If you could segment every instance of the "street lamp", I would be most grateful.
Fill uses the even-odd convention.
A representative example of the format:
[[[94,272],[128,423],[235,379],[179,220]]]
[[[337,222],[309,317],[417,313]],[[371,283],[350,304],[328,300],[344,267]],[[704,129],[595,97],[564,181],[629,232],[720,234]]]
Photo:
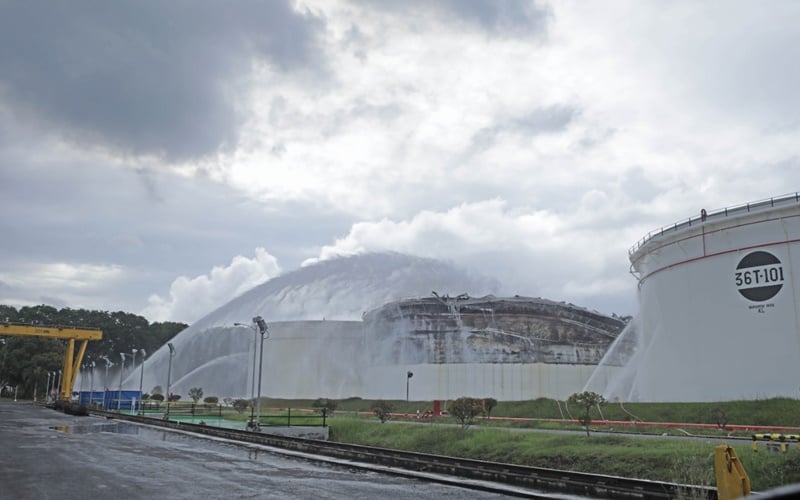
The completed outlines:
[[[91,382],[90,389],[89,406],[91,407],[93,403],[93,393],[94,381],[93,381],[96,362],[92,361],[89,366],[91,367],[90,378]]]
[[[261,336],[259,360],[258,388],[256,417],[257,419],[255,430],[260,430],[260,406],[263,361],[263,347],[266,333],[269,338],[267,324],[261,316],[257,316],[253,318],[253,322],[257,327]]]
[[[84,380],[85,376],[85,372],[87,367],[86,363],[82,364],[79,371],[80,375],[80,379],[79,394],[79,403],[81,402],[82,398]]]
[[[409,371],[407,373],[407,388],[406,395],[407,403],[409,400],[409,392],[410,380],[413,376],[414,375],[413,372]]]
[[[35,403],[37,399],[38,391],[38,378],[40,375],[41,371],[39,367],[38,366],[34,368],[34,389],[33,402]]]
[[[57,372],[53,371],[54,372],[51,372],[52,377],[51,378],[51,385],[48,389],[48,399],[52,396],[55,385]]]
[[[136,355],[138,351],[138,349],[134,348],[132,350],[131,364],[131,368],[132,372],[133,373],[135,369],[135,365]],[[131,403],[131,409],[130,407],[131,412],[135,411],[135,407],[134,400],[136,398],[132,398]]]
[[[120,372],[120,377],[118,397],[118,412],[121,412],[122,390],[122,385],[124,369],[126,354],[124,353],[120,353],[122,361]]]
[[[143,384],[144,364],[146,356],[146,351],[142,348],[140,351],[142,355],[141,372],[140,376],[139,395],[140,400],[139,405],[139,414],[143,414],[143,408],[142,404],[143,400],[143,392],[142,394]]]
[[[47,382],[46,387],[47,393],[45,399],[45,404],[47,404],[49,395],[50,388],[50,384],[51,372],[48,371],[47,374]]]
[[[106,364],[104,382],[103,380],[104,385],[103,398],[103,409],[106,410],[108,409],[106,404],[107,400],[108,382],[108,371],[110,366],[113,366],[113,364],[107,356],[101,356],[101,358],[105,360]]]
[[[62,375],[62,370],[58,370],[58,373],[57,394],[59,398],[61,394],[61,380],[63,373]]]
[[[175,353],[175,349],[172,343],[167,343],[170,352],[169,355],[169,359],[168,370],[166,398],[167,399],[166,410],[164,417],[164,421],[169,419],[170,388],[171,369],[172,363],[172,359]]]
[[[234,326],[244,327],[252,329],[254,333],[253,352],[252,372],[251,391],[251,402],[255,402],[255,391],[256,369],[257,349],[258,331],[256,325],[241,323],[236,322]],[[250,419],[251,425],[253,421],[254,415],[253,413],[254,409],[254,405],[251,405],[251,417]]]

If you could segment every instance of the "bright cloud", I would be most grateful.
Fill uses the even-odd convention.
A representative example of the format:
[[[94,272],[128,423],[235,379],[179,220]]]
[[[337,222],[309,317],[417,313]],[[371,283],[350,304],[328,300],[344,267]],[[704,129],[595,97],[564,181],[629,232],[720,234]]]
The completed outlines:
[[[192,278],[181,276],[174,280],[170,288],[168,299],[156,295],[150,296],[144,315],[154,321],[172,320],[186,322],[192,322],[246,291],[279,274],[280,270],[276,259],[262,248],[257,248],[253,258],[235,256],[227,267],[214,267],[210,273]]]
[[[0,272],[0,303],[19,306],[45,302],[62,306],[67,305],[74,307],[89,307],[101,309],[109,309],[109,302],[102,299],[103,294],[123,281],[129,272],[121,266],[112,265],[77,264],[62,262],[38,263],[20,263],[14,270]]]

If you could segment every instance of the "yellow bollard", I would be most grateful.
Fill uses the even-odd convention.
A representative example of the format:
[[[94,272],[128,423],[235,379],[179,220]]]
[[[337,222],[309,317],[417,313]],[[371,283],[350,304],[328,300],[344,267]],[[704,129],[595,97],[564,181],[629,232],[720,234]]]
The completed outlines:
[[[725,444],[715,447],[714,453],[715,473],[719,500],[730,500],[743,497],[750,494],[750,481],[733,448]]]

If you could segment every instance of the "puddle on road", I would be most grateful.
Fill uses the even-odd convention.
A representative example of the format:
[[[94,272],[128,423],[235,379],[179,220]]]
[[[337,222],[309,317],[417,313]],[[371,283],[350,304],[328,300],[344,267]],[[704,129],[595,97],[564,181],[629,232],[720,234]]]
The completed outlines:
[[[139,426],[119,422],[117,423],[108,423],[91,425],[54,426],[49,428],[65,433],[72,434],[112,433],[119,434],[139,435],[140,431]]]

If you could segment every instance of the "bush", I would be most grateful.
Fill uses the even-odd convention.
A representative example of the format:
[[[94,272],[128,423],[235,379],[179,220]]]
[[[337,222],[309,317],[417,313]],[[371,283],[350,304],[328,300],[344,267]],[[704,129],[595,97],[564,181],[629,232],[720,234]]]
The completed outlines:
[[[317,411],[322,412],[323,409],[327,411],[327,415],[332,416],[338,405],[337,401],[324,398],[319,398],[313,402],[311,406]]]
[[[163,394],[157,393],[155,393],[150,396],[150,398],[151,400],[159,402],[164,401],[165,398],[164,398]]]
[[[372,409],[374,414],[376,415],[381,423],[385,423],[390,417],[390,415],[393,410],[393,408],[391,404],[383,400],[380,400],[375,402]]]
[[[215,404],[215,405],[219,403],[219,398],[215,396],[209,396],[204,398],[203,402],[207,404]]]
[[[483,401],[483,406],[487,417],[490,417],[491,415],[492,410],[497,406],[498,402],[496,399],[492,398],[484,398]]]
[[[250,405],[249,401],[246,399],[237,399],[233,401],[232,405],[235,410],[240,414],[244,412]]]
[[[606,402],[603,396],[597,393],[590,391],[585,391],[581,393],[575,393],[570,396],[567,401],[568,404],[576,405],[581,408],[582,413],[578,419],[581,424],[585,427],[587,437],[590,436],[590,429],[592,409],[596,407],[598,408]]]
[[[480,399],[468,397],[461,397],[451,402],[448,408],[448,412],[460,422],[462,428],[465,429],[473,423],[475,416],[480,415],[483,411],[482,403]]]
[[[202,399],[203,395],[203,389],[199,387],[192,387],[194,388],[190,388],[188,392],[188,396],[192,399],[195,404],[200,400]]]

